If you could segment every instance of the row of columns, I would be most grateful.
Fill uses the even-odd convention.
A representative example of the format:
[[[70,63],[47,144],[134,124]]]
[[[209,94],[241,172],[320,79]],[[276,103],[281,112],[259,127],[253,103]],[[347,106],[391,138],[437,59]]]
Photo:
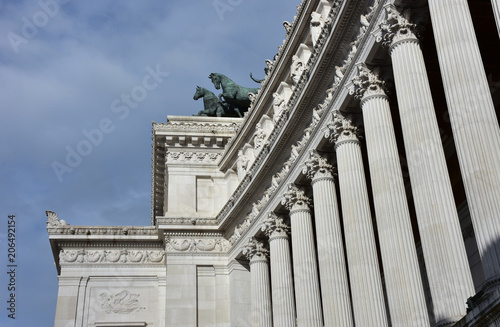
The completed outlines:
[[[359,99],[362,111],[382,265],[379,265],[358,131],[352,119],[335,110],[325,135],[335,144],[343,221],[342,231],[332,165],[312,149],[302,171],[311,180],[314,200],[315,233],[312,221],[311,201],[302,190],[291,183],[281,202],[290,212],[292,252],[289,243],[290,227],[285,224],[283,218],[271,213],[261,228],[269,239],[271,266],[271,279],[268,275],[267,250],[254,238],[245,252],[250,260],[252,278],[254,326],[388,326],[390,321],[393,326],[430,326],[411,223],[388,98],[378,72],[360,64],[352,83],[354,96]],[[389,49],[393,67],[397,98],[415,208],[432,300],[436,326],[452,325],[465,314],[465,300],[475,293],[443,151],[423,56],[416,34],[416,26],[412,23],[408,12],[401,13],[389,4],[386,8],[387,18],[380,26],[383,36],[381,40]],[[499,285],[500,267],[500,230],[497,217],[500,210],[500,172],[496,167],[500,159],[500,131],[465,0],[428,0],[451,122],[468,203],[486,278],[485,292]],[[388,309],[385,305],[380,269],[384,271]]]

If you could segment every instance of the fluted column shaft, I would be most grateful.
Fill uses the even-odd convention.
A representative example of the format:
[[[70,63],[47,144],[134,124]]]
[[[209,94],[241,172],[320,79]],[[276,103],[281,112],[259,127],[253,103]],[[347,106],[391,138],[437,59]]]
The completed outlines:
[[[272,301],[272,311],[274,327],[294,327],[296,324],[296,316],[294,295],[292,265],[288,233],[289,233],[289,227],[283,223],[283,219],[278,217],[271,213],[269,218],[266,222],[262,229],[269,238],[271,269]]]
[[[266,258],[258,258],[254,257],[250,262],[252,292],[252,318],[254,326],[263,327],[272,327],[272,313],[271,304],[270,283],[268,262]]]
[[[268,259],[267,261],[268,250],[264,248],[262,243],[251,237],[248,244],[243,250],[243,252],[250,261],[251,289],[251,311],[252,325],[255,327],[273,327],[272,320],[271,297]]]
[[[386,42],[390,49],[404,141],[409,168],[412,189],[423,251],[433,303],[434,313],[438,326],[459,320],[466,313],[464,303],[468,297],[475,294],[458,217],[445,160],[423,57],[418,41],[413,32],[415,26],[392,7],[387,7],[389,19],[384,27],[389,33]]]
[[[500,171],[498,167],[500,160],[500,130],[471,18],[468,5],[466,0],[429,0],[429,5],[436,45],[453,134],[472,221],[487,283],[500,280],[500,226],[499,222],[500,212]],[[493,6],[498,25],[499,1],[493,0]]]
[[[492,2],[492,6],[497,28],[499,34],[500,36],[500,0],[491,0]]]
[[[306,327],[323,326],[321,301],[318,274],[311,214],[308,201],[300,190],[291,184],[288,193],[292,198],[284,199],[287,207],[290,211],[290,215],[292,239],[292,252],[294,272],[295,289],[297,309],[297,326],[301,327]]]
[[[312,151],[303,171],[312,181],[314,200],[315,226],[322,299],[325,326],[353,326],[349,289],[339,213],[338,205],[332,168],[317,152]]]
[[[353,81],[356,86],[356,98],[360,98],[363,115],[364,127],[370,172],[382,260],[392,325],[404,327],[414,326],[418,327],[430,325],[414,239],[396,142],[394,130],[388,99],[384,90],[385,85],[375,72],[370,71],[365,65],[359,65],[359,74]]]
[[[338,114],[334,119],[334,123],[337,127],[338,137],[335,138],[340,192],[342,207],[347,258],[350,280],[355,326],[388,326],[387,316],[377,255],[374,232],[361,153],[357,132],[351,121]]]

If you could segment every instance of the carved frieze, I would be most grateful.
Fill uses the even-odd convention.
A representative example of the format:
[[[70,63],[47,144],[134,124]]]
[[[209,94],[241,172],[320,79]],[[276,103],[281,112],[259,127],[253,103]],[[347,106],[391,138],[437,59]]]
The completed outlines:
[[[130,250],[126,249],[116,250],[108,250],[98,249],[100,250],[88,249],[68,250],[62,249],[59,254],[59,260],[60,264],[114,264],[118,263],[123,264],[160,264],[164,263],[164,258],[165,252],[162,250]]]
[[[178,163],[216,163],[222,155],[221,153],[209,152],[172,152],[168,151],[166,156],[167,162]]]
[[[166,252],[196,252],[201,253],[205,252],[218,253],[224,253],[228,251],[230,247],[230,242],[222,237],[212,238],[182,237],[174,237],[167,235],[165,240],[166,244]]]

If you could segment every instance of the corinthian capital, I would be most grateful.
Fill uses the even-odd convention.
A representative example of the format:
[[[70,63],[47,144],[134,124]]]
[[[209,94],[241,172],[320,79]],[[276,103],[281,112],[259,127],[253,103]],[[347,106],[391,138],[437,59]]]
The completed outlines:
[[[386,96],[386,85],[385,81],[381,80],[379,76],[379,69],[377,68],[371,70],[363,63],[358,65],[358,75],[354,77],[352,81],[353,89],[350,90],[350,93],[354,95],[356,99],[358,99],[362,101],[367,98],[373,96]]]
[[[288,184],[288,189],[285,193],[281,202],[289,211],[304,210],[309,210],[311,203],[311,199],[305,195],[304,191],[300,189],[292,183]]]
[[[351,115],[345,115],[341,113],[337,110],[332,112],[333,120],[327,126],[325,133],[325,138],[329,139],[330,143],[333,143],[337,146],[344,142],[353,142],[358,143],[361,136],[358,127],[355,126]]]
[[[290,228],[284,221],[283,217],[277,215],[273,212],[270,212],[267,219],[265,219],[263,224],[261,227],[261,231],[263,231],[268,238],[272,239],[278,237],[287,238],[290,232]]]
[[[244,246],[242,251],[246,258],[252,262],[253,261],[267,261],[267,258],[269,254],[269,251],[265,248],[263,243],[258,241],[256,238],[252,237],[248,239],[248,244]]]
[[[380,23],[379,27],[382,32],[382,36],[378,37],[377,41],[381,41],[384,46],[391,47],[401,41],[411,41],[418,42],[416,27],[417,29],[417,25],[410,21],[410,17],[411,13],[409,9],[405,9],[403,12],[398,11],[392,4],[384,6],[387,14],[387,19]]]
[[[305,161],[303,169],[303,173],[310,179],[315,180],[319,178],[333,178],[333,166],[329,164],[327,160],[318,154],[316,150],[311,149],[309,153],[309,159]]]

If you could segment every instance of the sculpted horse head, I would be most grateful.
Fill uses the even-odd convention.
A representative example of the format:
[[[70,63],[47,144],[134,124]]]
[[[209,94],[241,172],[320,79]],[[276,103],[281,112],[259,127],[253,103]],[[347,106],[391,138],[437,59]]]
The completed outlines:
[[[194,100],[198,100],[200,98],[204,96],[204,89],[198,86],[197,85],[195,93],[193,97]]]
[[[209,76],[209,78],[212,82],[214,86],[217,90],[219,90],[221,86],[221,78],[220,74],[216,73],[211,73]]]

